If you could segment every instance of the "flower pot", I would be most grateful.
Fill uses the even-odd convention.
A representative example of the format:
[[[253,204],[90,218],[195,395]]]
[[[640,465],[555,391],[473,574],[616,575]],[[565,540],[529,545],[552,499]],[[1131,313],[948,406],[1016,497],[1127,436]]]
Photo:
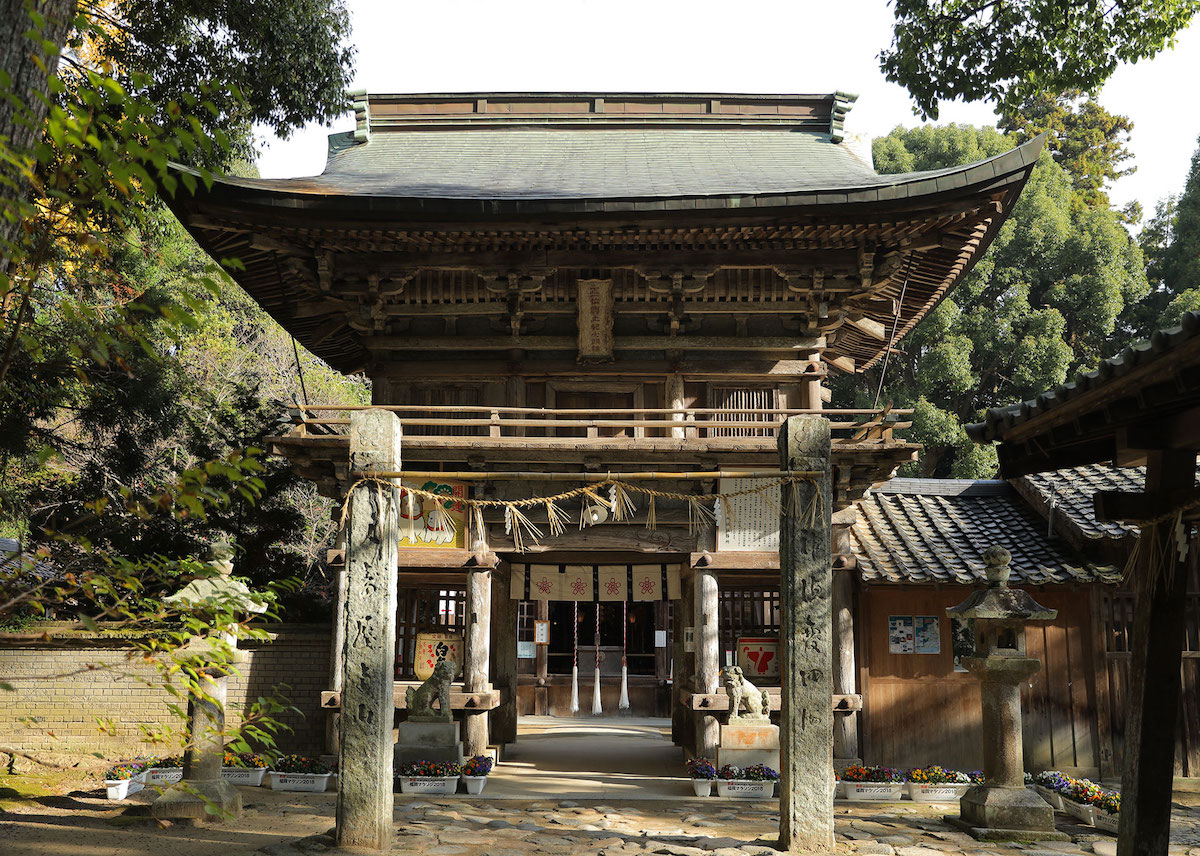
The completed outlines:
[[[852,800],[881,801],[898,801],[902,799],[904,787],[903,783],[869,782],[855,782],[845,781],[843,785],[847,799]]]
[[[1064,802],[1062,794],[1058,792],[1040,785],[1034,785],[1036,792],[1057,811],[1065,811]]]
[[[691,779],[695,795],[698,797],[706,797],[711,796],[713,780],[709,779]]]
[[[241,785],[257,787],[261,786],[267,770],[263,768],[222,767],[222,779],[237,785]]]
[[[768,799],[774,794],[774,781],[728,780],[718,779],[717,784],[719,796],[740,799]]]
[[[399,780],[402,793],[434,795],[453,795],[457,790],[458,777],[418,777],[402,776]]]
[[[150,785],[159,784],[172,784],[181,781],[183,776],[183,771],[182,767],[152,767],[145,771],[145,783]]]
[[[300,773],[291,773],[272,771],[268,771],[270,789],[283,791],[322,792],[326,789],[330,774]]]
[[[912,800],[929,803],[950,803],[958,801],[972,786],[968,783],[926,783],[908,782],[907,786],[909,795]]]
[[[105,780],[106,794],[108,800],[122,800],[144,788],[144,784],[135,778],[130,779],[112,780]]]
[[[1087,805],[1076,802],[1069,799],[1064,799],[1064,807],[1067,812],[1081,821],[1086,825],[1094,825],[1094,819],[1097,811],[1093,805]]]
[[[832,793],[834,799],[845,799],[844,783],[842,781],[835,779],[832,785]]]
[[[1097,808],[1094,815],[1094,824],[1097,829],[1111,833],[1115,835],[1118,833],[1119,819],[1119,813],[1115,814],[1110,814]]]
[[[468,794],[480,794],[483,790],[487,780],[487,776],[471,776],[463,774],[461,778],[465,785]]]

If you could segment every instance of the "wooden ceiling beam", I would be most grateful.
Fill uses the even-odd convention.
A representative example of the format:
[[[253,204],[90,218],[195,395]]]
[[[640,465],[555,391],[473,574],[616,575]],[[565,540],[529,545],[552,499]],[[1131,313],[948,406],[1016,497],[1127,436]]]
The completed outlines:
[[[823,351],[827,345],[825,337],[675,336],[648,335],[644,336],[619,336],[614,338],[614,351],[645,351],[800,352]],[[505,336],[457,337],[390,336],[377,335],[367,338],[363,345],[370,351],[439,351],[574,351],[578,344],[575,336],[534,335],[517,337]]]
[[[705,380],[713,378],[780,379],[818,379],[826,376],[826,370],[819,362],[807,360],[652,360],[623,360],[619,363],[582,367],[574,360],[541,360],[533,359],[504,363],[493,360],[438,360],[421,362],[420,372],[421,378],[436,379],[456,378],[469,379],[494,379],[510,376],[519,376],[528,378],[551,377],[565,379],[594,380],[598,378],[663,378],[672,373],[682,374],[685,380]],[[372,367],[372,376],[382,378],[398,376],[411,380],[413,375],[412,360],[399,361],[378,361]]]

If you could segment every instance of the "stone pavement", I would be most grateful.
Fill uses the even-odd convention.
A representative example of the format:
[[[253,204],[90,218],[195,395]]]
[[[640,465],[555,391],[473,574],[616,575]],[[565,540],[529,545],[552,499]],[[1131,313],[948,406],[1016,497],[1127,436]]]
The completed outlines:
[[[657,854],[664,856],[767,856],[773,854],[778,822],[777,803],[723,800],[716,798],[679,800],[667,802],[585,803],[568,800],[536,802],[484,801],[465,796],[415,799],[397,796],[396,833],[391,852],[421,856],[546,856]],[[1064,856],[1093,853],[1099,856],[1115,856],[1115,838],[1092,828],[1077,826],[1060,813],[1056,818],[1060,829],[1072,835],[1073,841],[1023,844],[980,842],[950,828],[939,819],[950,807],[892,803],[888,804],[838,803],[835,807],[836,853],[877,856]],[[1200,808],[1178,804],[1172,826],[1172,855],[1200,856]],[[331,836],[319,835],[254,851],[261,856],[304,856],[333,849]]]

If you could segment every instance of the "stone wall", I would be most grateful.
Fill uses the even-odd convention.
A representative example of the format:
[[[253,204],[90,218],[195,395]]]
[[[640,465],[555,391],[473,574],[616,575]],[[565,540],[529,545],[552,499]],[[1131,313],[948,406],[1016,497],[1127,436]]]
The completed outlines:
[[[173,715],[167,705],[177,703],[184,708],[187,700],[177,700],[158,685],[156,670],[140,662],[140,653],[121,641],[103,634],[87,637],[51,631],[51,641],[0,642],[0,680],[12,685],[13,691],[0,690],[0,742],[20,749],[99,752],[106,754],[153,752],[140,742],[141,725],[181,727],[183,720]],[[271,642],[241,642],[248,656],[229,681],[227,714],[236,725],[249,704],[279,685],[288,685],[281,693],[300,711],[286,711],[275,718],[294,729],[277,737],[281,750],[312,753],[323,750],[326,715],[320,709],[320,692],[328,687],[330,628],[326,625],[281,625],[271,628]]]

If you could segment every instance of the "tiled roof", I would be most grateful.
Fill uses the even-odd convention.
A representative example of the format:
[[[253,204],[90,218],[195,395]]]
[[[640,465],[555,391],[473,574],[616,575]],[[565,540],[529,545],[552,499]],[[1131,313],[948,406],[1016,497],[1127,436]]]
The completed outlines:
[[[1015,487],[1056,529],[1060,526],[1071,527],[1083,540],[1121,539],[1129,535],[1137,536],[1137,527],[1115,522],[1096,521],[1093,508],[1093,495],[1100,490],[1139,492],[1144,489],[1145,467],[1118,467],[1096,464],[1022,476],[1014,481]]]
[[[996,544],[1011,552],[1013,579],[1028,584],[1099,581],[1116,583],[1121,575],[1113,566],[1096,566],[1079,556],[1060,541],[1047,537],[1046,522],[1036,515],[1007,482],[999,481],[895,479],[873,489],[859,502],[857,519],[851,530],[852,547],[863,580],[895,582],[952,582],[970,584],[984,581],[983,551]]]
[[[1200,312],[1188,312],[1183,315],[1180,327],[1157,331],[1147,340],[1126,348],[1119,354],[1100,363],[1096,371],[1078,374],[1075,379],[1038,395],[1033,399],[1017,404],[987,409],[982,422],[965,426],[968,434],[975,442],[1003,441],[1007,430],[1033,419],[1067,402],[1123,377],[1168,355],[1200,335]]]

